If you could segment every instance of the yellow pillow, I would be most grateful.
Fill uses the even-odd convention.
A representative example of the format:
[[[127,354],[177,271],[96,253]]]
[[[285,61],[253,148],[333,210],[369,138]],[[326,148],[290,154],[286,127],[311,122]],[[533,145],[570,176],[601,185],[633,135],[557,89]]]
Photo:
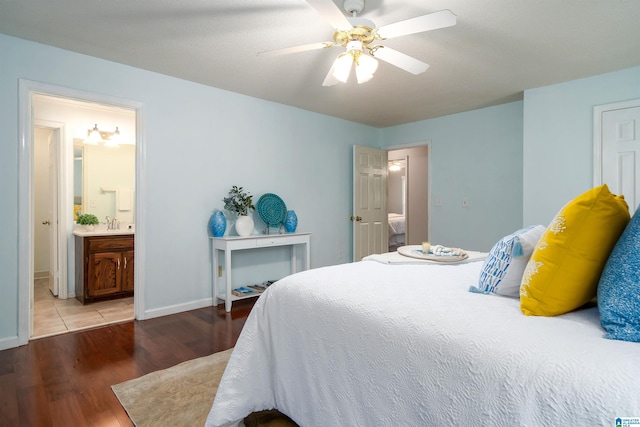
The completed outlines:
[[[622,196],[613,195],[605,184],[586,192],[568,203],[554,218],[537,245],[528,263],[523,276],[520,291],[521,310],[526,315],[553,316],[569,312],[585,304],[596,296],[598,281],[610,253],[630,219],[628,207]]]

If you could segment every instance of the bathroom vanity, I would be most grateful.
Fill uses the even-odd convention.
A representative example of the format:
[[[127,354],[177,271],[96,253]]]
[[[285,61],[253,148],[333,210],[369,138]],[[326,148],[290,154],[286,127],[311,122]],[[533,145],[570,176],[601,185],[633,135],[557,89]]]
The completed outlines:
[[[73,232],[75,240],[75,290],[76,298],[84,304],[89,302],[133,296],[134,290],[134,230],[114,230],[92,231],[77,230]]]

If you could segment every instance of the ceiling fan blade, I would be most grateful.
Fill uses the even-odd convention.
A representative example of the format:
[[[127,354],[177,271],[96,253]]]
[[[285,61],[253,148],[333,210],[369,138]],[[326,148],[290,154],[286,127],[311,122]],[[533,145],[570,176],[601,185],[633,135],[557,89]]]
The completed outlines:
[[[334,29],[343,30],[347,30],[353,28],[353,27],[344,14],[332,0],[306,0],[308,4],[318,12],[325,20],[329,22]]]
[[[321,43],[316,43],[285,48],[266,51],[258,52],[256,56],[269,57],[278,56],[301,52],[331,47],[336,45],[332,42],[319,42]]]
[[[448,10],[443,10],[429,14],[383,26],[377,29],[378,35],[384,39],[388,39],[416,33],[448,27],[455,25],[457,18],[455,14]]]
[[[372,52],[373,56],[399,68],[416,75],[423,73],[428,69],[429,65],[417,59],[385,46],[377,46]]]
[[[323,82],[322,86],[333,86],[340,82],[339,81],[334,75],[334,69],[335,71],[334,65],[332,65]]]

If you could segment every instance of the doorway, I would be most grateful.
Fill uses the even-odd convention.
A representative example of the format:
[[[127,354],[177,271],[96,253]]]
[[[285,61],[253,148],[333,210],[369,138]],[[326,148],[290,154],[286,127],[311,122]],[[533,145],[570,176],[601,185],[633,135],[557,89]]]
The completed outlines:
[[[144,166],[142,128],[142,104],[134,102],[20,79],[20,111],[19,118],[20,136],[19,157],[19,243],[18,250],[19,272],[19,328],[18,345],[26,344],[33,335],[34,297],[36,293],[35,265],[35,228],[38,222],[47,222],[36,217],[34,204],[36,182],[35,167],[37,122],[42,128],[42,121],[63,123],[63,126],[52,126],[59,135],[59,143],[53,155],[58,161],[60,173],[56,179],[58,192],[57,203],[58,217],[56,221],[58,242],[54,247],[58,248],[58,296],[46,286],[45,291],[63,305],[75,304],[75,271],[73,230],[76,216],[74,193],[74,139],[82,138],[82,132],[87,133],[97,119],[89,119],[85,116],[96,117],[97,113],[113,110],[128,111],[133,117],[129,135],[136,144],[130,147],[135,157],[134,161],[135,177],[132,222],[137,223],[135,240],[136,268],[134,275],[135,287],[135,299],[130,302],[134,318],[142,319],[144,310],[144,278],[143,271],[144,257],[137,254],[144,251],[142,221],[138,212],[144,208],[142,172]],[[55,120],[50,116],[39,116],[37,101],[39,96],[78,108],[76,112],[81,119],[91,121],[90,125],[77,126],[68,120]],[[76,321],[75,329],[96,326],[86,321],[81,327]],[[101,314],[102,323],[113,323],[114,317],[107,319]],[[66,312],[82,311],[78,308]],[[97,304],[90,310],[97,311]]]
[[[623,194],[628,206],[632,216],[640,204],[640,184],[637,178],[640,173],[640,99],[594,107],[594,187],[606,183],[614,194]]]
[[[429,241],[430,231],[429,205],[430,183],[430,143],[422,145],[403,148],[392,149],[388,151],[389,174],[387,191],[389,230],[389,251],[395,251],[398,247],[406,245],[419,245],[424,241]]]

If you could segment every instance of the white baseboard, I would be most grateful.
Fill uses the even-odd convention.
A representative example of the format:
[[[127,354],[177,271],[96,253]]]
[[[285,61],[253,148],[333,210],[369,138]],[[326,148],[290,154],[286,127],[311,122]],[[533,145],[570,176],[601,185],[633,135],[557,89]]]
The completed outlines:
[[[147,310],[144,312],[145,316],[144,318],[145,320],[154,318],[164,316],[170,315],[201,308],[212,306],[212,297],[186,303],[173,305],[155,309]]]
[[[0,340],[0,350],[4,350],[17,347],[21,345],[20,344],[18,336],[12,336],[14,337],[9,337],[1,339]]]

